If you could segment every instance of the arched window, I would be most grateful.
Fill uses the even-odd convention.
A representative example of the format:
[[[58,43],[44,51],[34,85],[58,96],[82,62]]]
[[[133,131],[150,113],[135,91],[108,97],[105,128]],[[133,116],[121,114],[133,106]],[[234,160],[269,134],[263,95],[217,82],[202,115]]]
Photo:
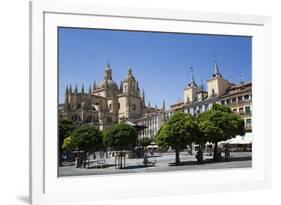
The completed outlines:
[[[88,116],[86,119],[86,122],[92,122],[92,116]]]
[[[80,121],[81,119],[79,115],[73,115],[72,118],[73,121]]]
[[[135,111],[136,109],[136,105],[134,104],[132,104],[132,110]]]

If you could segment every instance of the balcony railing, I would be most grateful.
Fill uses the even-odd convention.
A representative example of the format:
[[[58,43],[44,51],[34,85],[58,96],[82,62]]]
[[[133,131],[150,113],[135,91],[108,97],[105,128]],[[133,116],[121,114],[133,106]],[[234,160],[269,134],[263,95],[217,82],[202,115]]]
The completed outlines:
[[[244,100],[240,101],[236,100],[238,101],[231,101],[230,105],[232,104],[235,105],[239,105],[237,106],[241,105],[250,104],[252,101],[252,99],[247,99],[249,100]]]
[[[250,116],[252,115],[252,112],[250,111],[247,112],[241,111],[240,110],[239,115]]]

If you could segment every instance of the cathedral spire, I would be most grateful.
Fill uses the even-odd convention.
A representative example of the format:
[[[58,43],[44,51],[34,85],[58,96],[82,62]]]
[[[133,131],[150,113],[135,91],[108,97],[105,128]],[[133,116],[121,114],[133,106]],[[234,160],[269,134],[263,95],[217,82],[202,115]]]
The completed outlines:
[[[91,86],[89,86],[88,94],[91,95],[92,91],[91,90]]]
[[[162,109],[165,110],[165,100],[163,98],[163,102]]]
[[[143,88],[142,90],[141,96],[144,106],[145,104],[145,93]]]
[[[82,84],[82,86],[81,93],[84,94],[84,84]]]
[[[215,65],[213,77],[218,77],[216,76],[222,77],[219,70],[219,67],[218,67],[216,55],[215,54],[214,61],[215,61]]]
[[[77,95],[78,93],[78,88],[76,83],[74,94]]]
[[[69,94],[72,94],[72,88],[71,83],[69,89]]]
[[[94,80],[93,86],[93,90],[97,89],[96,88],[96,81]]]
[[[68,101],[69,91],[68,86],[66,86],[65,95],[65,103],[69,102]]]
[[[66,86],[65,93],[65,95],[68,95],[69,91],[68,86]]]

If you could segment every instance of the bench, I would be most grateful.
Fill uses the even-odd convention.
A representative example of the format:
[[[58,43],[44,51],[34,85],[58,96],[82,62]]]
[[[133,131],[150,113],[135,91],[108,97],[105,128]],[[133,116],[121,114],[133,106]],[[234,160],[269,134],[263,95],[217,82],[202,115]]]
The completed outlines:
[[[146,166],[150,165],[155,166],[156,162],[156,159],[152,161],[143,161],[143,164]]]
[[[91,164],[96,164],[97,162],[97,160],[86,160],[87,169],[88,168],[89,168]]]
[[[104,168],[106,164],[105,161],[105,159],[99,159],[101,160],[97,160],[96,167],[96,168],[101,167],[99,168]]]
[[[86,160],[87,168],[89,168],[91,164],[95,165],[96,168],[100,167],[101,168],[105,167],[106,163],[105,164],[105,159],[100,159],[98,160]]]

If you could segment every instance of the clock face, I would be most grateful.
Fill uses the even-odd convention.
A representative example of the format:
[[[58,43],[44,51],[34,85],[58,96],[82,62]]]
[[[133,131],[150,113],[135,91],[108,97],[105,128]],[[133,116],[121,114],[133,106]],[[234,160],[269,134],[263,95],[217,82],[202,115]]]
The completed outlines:
[[[135,112],[136,108],[136,105],[134,104],[133,103],[132,108]]]

